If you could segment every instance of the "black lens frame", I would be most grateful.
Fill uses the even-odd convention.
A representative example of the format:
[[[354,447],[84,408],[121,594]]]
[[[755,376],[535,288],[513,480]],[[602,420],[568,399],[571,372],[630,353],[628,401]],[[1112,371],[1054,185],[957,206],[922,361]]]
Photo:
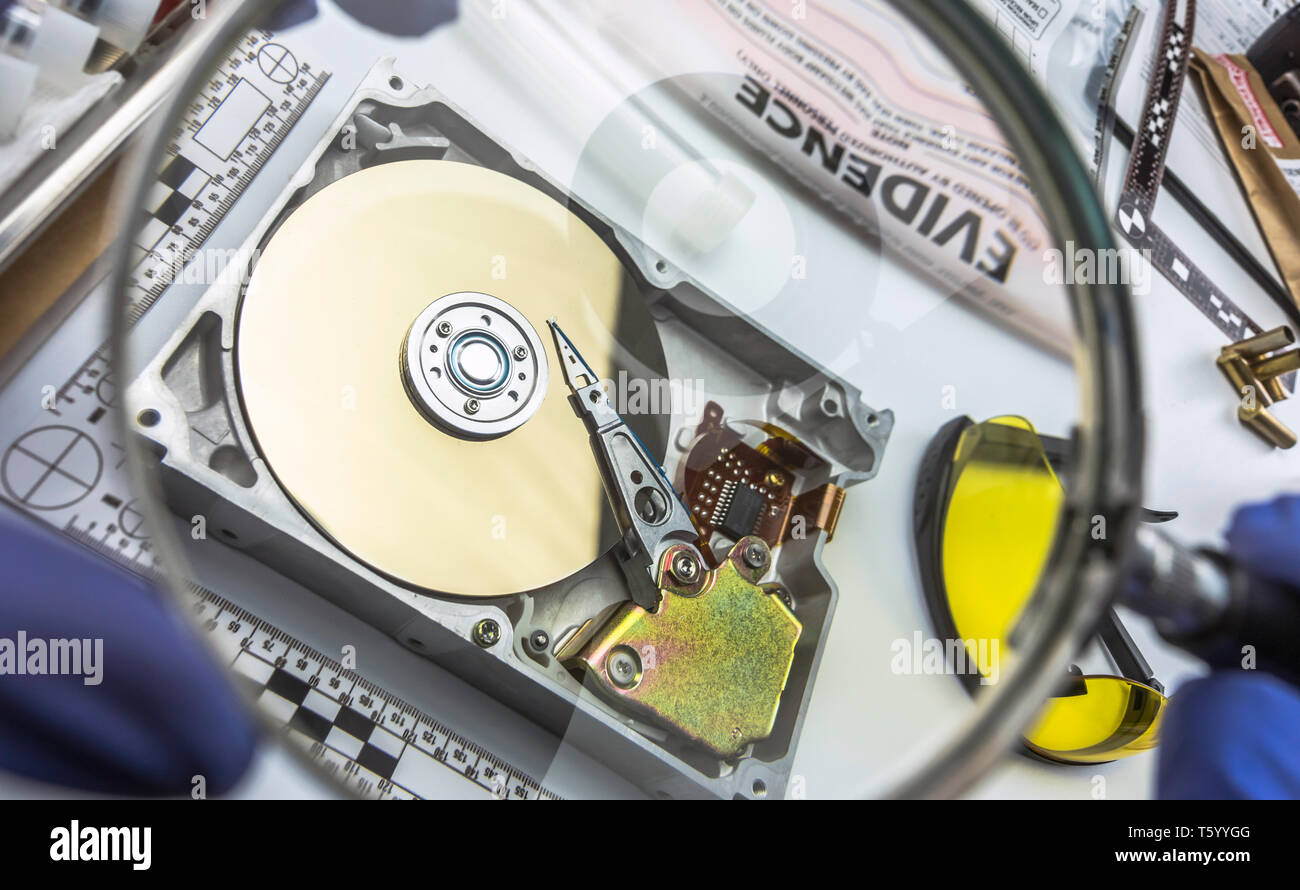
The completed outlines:
[[[946,643],[961,642],[943,576],[942,557],[943,530],[953,487],[952,466],[962,435],[977,422],[963,415],[945,424],[933,437],[924,452],[915,483],[912,520],[916,562],[920,576],[924,600],[937,636]],[[1164,688],[1113,608],[1109,606],[1101,617],[1094,632],[1118,668],[1122,677],[1163,693]],[[1063,481],[1067,478],[1074,447],[1072,440],[1035,433],[1052,468]],[[955,674],[972,698],[980,688],[980,679],[975,673],[960,671]],[[1073,695],[1074,678],[1082,677],[1077,667],[1072,665],[1057,695]],[[1163,522],[1175,518],[1177,513],[1142,510],[1144,522]],[[1055,763],[1077,763],[1052,757],[1024,742],[1024,752]]]

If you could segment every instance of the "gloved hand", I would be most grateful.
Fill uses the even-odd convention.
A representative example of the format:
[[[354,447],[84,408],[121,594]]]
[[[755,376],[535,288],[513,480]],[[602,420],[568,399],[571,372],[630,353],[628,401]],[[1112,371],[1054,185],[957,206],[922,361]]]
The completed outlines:
[[[1220,671],[1185,685],[1173,695],[1162,726],[1157,773],[1157,795],[1163,799],[1300,798],[1300,689],[1269,674],[1244,671]],[[1230,556],[1254,574],[1291,587],[1300,595],[1300,496],[1291,495],[1267,503],[1245,506],[1236,512],[1226,535]]]
[[[256,740],[256,727],[223,667],[216,664],[163,595],[123,571],[0,507],[0,658],[0,767],[29,778],[97,792],[139,795],[189,795],[194,776],[203,776],[208,794],[220,794],[235,784],[250,764]],[[338,6],[359,22],[394,36],[419,37],[457,16],[457,0],[336,0]],[[89,660],[78,675],[37,675],[33,653],[17,650],[21,632],[26,647],[49,648],[49,640],[92,641],[89,648],[77,647]],[[283,30],[313,19],[318,11],[316,0],[296,0],[279,5],[267,27]],[[16,674],[19,661],[33,673]],[[42,662],[47,670],[51,656],[47,650]]]
[[[1287,495],[1266,503],[1244,506],[1237,511],[1226,534],[1230,556],[1256,574],[1295,588],[1300,592],[1300,495]]]
[[[397,37],[417,37],[425,35],[440,25],[455,19],[458,13],[458,0],[335,0],[335,4],[355,19],[377,30]]]
[[[193,777],[203,775],[207,794],[220,794],[234,786],[250,764],[256,741],[256,726],[223,667],[218,665],[164,595],[128,573],[4,508],[0,508],[0,667],[0,768],[37,780],[95,792],[138,795],[191,795]],[[69,668],[75,659],[67,646],[56,656],[50,641],[77,643],[76,674],[49,675],[56,659]]]
[[[401,37],[419,37],[425,35],[440,25],[456,19],[458,11],[458,0],[335,0],[336,5],[357,21],[390,35]],[[267,25],[271,30],[283,30],[313,18],[317,13],[317,0],[293,0],[278,8]]]

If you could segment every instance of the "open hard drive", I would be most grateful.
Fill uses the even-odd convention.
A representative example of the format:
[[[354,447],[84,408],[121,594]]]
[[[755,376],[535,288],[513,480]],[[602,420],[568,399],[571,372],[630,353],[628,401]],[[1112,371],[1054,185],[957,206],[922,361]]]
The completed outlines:
[[[684,274],[489,136],[433,89],[415,89],[386,61],[379,62],[243,247],[251,269],[244,280],[216,283],[130,387],[137,428],[160,458],[168,502],[181,517],[202,516],[214,534],[308,586],[599,757],[649,791],[670,797],[781,795],[837,598],[820,558],[851,487],[876,475],[894,418]]]

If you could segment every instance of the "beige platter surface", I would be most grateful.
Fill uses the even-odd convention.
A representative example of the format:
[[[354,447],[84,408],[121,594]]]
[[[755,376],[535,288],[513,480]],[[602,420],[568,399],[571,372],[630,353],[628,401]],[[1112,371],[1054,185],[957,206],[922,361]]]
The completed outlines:
[[[260,455],[290,499],[324,534],[363,563],[406,586],[457,596],[496,596],[534,589],[569,576],[597,558],[609,544],[608,510],[583,424],[575,417],[546,332],[546,319],[555,316],[598,374],[613,379],[623,355],[616,331],[654,328],[640,299],[630,299],[627,272],[602,240],[567,208],[534,188],[496,171],[451,161],[409,160],[369,168],[329,184],[292,212],[266,244],[250,280],[239,311],[235,357],[242,403]],[[538,381],[536,412],[506,434],[476,440],[452,433],[419,408],[402,379],[408,332],[435,301],[457,294],[483,294],[512,309],[535,330],[542,354],[507,343],[501,356],[484,346],[482,333],[501,329],[500,319],[486,317],[475,342],[448,344],[478,376],[467,382],[495,386],[501,373],[500,405],[528,372]],[[443,360],[436,330],[419,342]],[[646,364],[663,366],[656,341]],[[534,363],[540,357],[550,366],[549,382]]]

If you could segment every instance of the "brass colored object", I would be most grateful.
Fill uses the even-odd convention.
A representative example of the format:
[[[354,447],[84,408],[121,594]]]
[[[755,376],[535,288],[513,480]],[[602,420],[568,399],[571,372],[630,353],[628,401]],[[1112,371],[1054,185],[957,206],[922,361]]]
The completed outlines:
[[[1280,379],[1274,378],[1263,381],[1265,388],[1272,402],[1285,400],[1288,396],[1284,385]]]
[[[833,539],[846,494],[845,490],[831,483],[827,483],[795,498],[792,515],[804,517],[806,521],[805,532],[808,528],[826,531],[828,541]],[[786,539],[794,535],[796,526],[791,522],[786,529]]]
[[[1297,437],[1295,433],[1283,424],[1271,413],[1263,407],[1258,407],[1255,411],[1247,412],[1243,409],[1238,412],[1241,420],[1262,438],[1277,448],[1285,450],[1292,448],[1297,444]]]
[[[1291,372],[1300,371],[1300,350],[1290,350],[1262,360],[1253,365],[1253,369],[1261,380],[1273,380]]]
[[[826,477],[826,462],[785,430],[770,424],[741,421],[725,426],[722,406],[710,401],[688,455],[681,480],[683,497],[703,538],[707,539],[717,532],[730,541],[749,535],[759,536],[772,548],[825,531],[828,542],[833,536],[845,495],[844,489],[827,482],[796,495],[795,491]],[[760,440],[742,431],[742,427],[763,434]]]
[[[657,579],[662,595],[653,614],[630,602],[622,605],[595,632],[579,631],[557,655],[568,668],[585,670],[588,683],[633,714],[676,731],[725,758],[737,757],[749,744],[766,738],[772,731],[802,627],[775,590],[758,584],[771,559],[755,559],[756,547],[768,553],[767,543],[755,535],[737,541],[722,564],[687,587],[678,583],[671,569],[679,548],[667,549],[659,565]]]
[[[1294,333],[1284,326],[1224,348],[1216,362],[1220,370],[1233,386],[1242,401],[1238,409],[1238,420],[1275,448],[1290,449],[1297,444],[1297,435],[1272,414],[1268,408],[1290,397],[1280,378],[1300,369],[1300,350],[1289,348],[1297,342]]]
[[[1250,358],[1257,358],[1265,354],[1285,349],[1295,343],[1295,336],[1288,326],[1281,326],[1226,348],[1240,353]]]

